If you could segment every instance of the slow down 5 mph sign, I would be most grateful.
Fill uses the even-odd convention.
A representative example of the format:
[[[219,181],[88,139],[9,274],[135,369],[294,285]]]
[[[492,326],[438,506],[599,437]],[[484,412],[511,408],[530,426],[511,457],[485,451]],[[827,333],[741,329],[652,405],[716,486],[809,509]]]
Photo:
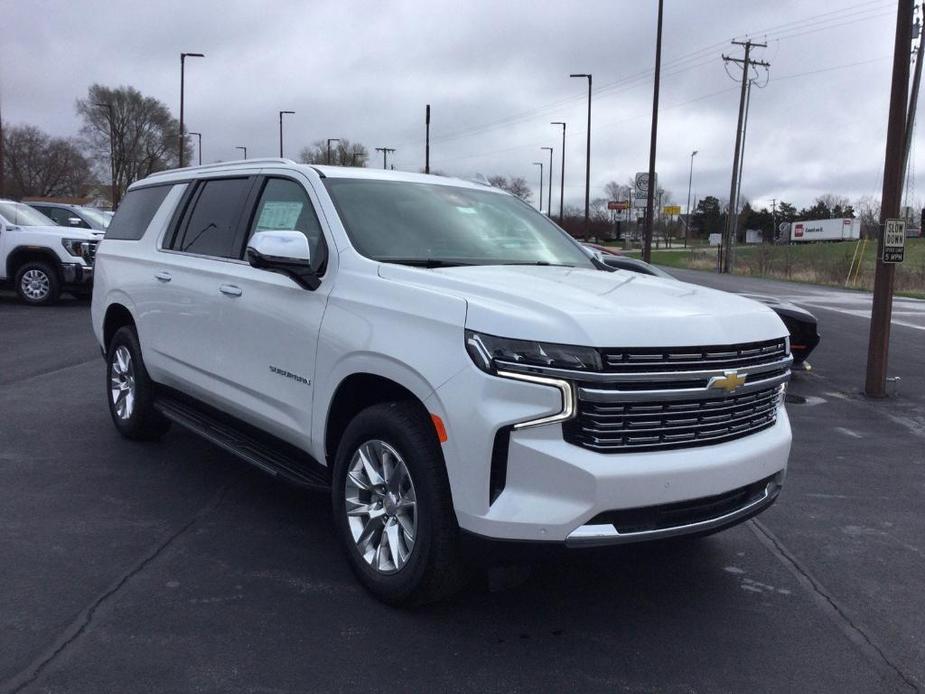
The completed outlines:
[[[904,259],[905,231],[905,221],[900,219],[889,219],[885,221],[883,244],[883,250],[882,261],[885,263],[902,263]]]

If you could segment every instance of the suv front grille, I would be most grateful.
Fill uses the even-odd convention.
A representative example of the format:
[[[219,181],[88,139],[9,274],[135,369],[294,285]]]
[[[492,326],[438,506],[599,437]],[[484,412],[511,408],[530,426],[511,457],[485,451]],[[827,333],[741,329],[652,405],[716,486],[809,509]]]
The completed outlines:
[[[775,424],[783,384],[789,379],[791,359],[785,338],[777,340],[728,346],[660,349],[603,350],[605,372],[577,377],[576,389],[577,403],[576,416],[563,425],[564,438],[572,444],[603,453],[638,452],[709,445],[737,439],[767,429]]]

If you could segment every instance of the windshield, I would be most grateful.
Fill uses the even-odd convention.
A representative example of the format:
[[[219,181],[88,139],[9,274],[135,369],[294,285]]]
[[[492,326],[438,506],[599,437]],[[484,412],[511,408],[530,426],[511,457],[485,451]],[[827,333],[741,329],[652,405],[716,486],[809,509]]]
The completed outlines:
[[[435,184],[377,180],[326,178],[324,183],[335,204],[352,243],[359,253],[374,260],[424,266],[517,264],[562,265],[589,268],[595,267],[577,243],[540,213],[516,198],[490,191]]]
[[[27,226],[56,226],[56,223],[44,215],[28,205],[21,203],[6,201],[0,201],[0,214],[6,222],[12,225]]]
[[[80,210],[81,214],[93,223],[98,229],[106,229],[112,218],[95,209],[86,207],[81,207]]]

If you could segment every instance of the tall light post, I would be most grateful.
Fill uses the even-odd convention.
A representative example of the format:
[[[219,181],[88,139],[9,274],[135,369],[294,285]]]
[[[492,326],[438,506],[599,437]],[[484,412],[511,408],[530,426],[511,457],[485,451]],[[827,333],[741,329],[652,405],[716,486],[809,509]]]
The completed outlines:
[[[566,122],[551,122],[552,125],[562,125],[562,131],[561,165],[560,178],[560,205],[559,224],[563,225],[564,209],[564,182],[565,160]]]
[[[113,211],[115,210],[119,202],[117,194],[116,176],[114,166],[114,106],[110,103],[96,103],[97,107],[106,108],[108,112],[108,125],[110,145],[111,186],[111,202]]]
[[[181,65],[180,103],[179,126],[179,153],[178,160],[180,169],[184,166],[185,134],[184,127],[184,100],[185,78],[185,59],[188,57],[195,57],[202,58],[206,56],[201,53],[180,53]]]
[[[693,150],[690,156],[690,163],[689,184],[686,210],[687,214],[687,218],[685,226],[685,247],[687,247],[689,239],[689,233],[691,217],[691,209],[690,211],[691,201],[692,176],[694,157],[698,152],[697,150]]]
[[[327,141],[326,160],[326,164],[331,165],[331,142],[340,142],[340,138],[328,138]]]
[[[243,151],[243,157],[245,161],[247,158],[247,147],[245,146],[236,146],[235,148]]]
[[[548,150],[549,154],[549,162],[548,179],[549,183],[547,201],[547,216],[551,218],[551,208],[552,186],[553,156],[553,147],[541,147],[541,150]]]
[[[592,74],[571,74],[570,77],[575,78],[587,78],[588,82],[588,107],[587,130],[586,172],[585,209],[585,221],[584,238],[587,239],[590,231],[590,167],[591,145],[591,106],[592,84]]]
[[[656,39],[655,65],[653,91],[653,103],[651,121],[646,211],[643,246],[643,260],[651,263],[651,250],[654,215],[653,205],[657,184],[655,168],[656,164],[657,134],[660,81],[662,33],[663,19],[663,0],[658,0],[657,30]]]
[[[543,202],[543,196],[544,176],[543,172],[544,164],[541,162],[533,162],[533,164],[539,166],[540,170],[540,184],[539,188],[540,192],[539,203],[538,211],[542,212]]]
[[[190,131],[189,134],[197,137],[198,141],[198,165],[201,166],[202,164],[202,134],[198,132],[194,132]]]
[[[284,158],[283,139],[283,114],[293,114],[296,112],[289,110],[284,111],[279,111],[279,144],[280,158]]]

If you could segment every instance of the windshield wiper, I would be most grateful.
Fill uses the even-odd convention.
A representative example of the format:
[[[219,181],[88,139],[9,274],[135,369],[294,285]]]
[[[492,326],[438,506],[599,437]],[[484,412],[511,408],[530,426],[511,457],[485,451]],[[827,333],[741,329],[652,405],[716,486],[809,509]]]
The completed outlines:
[[[413,267],[434,268],[440,268],[464,266],[470,266],[474,264],[472,263],[431,258],[377,258],[376,260],[380,262],[408,265]]]
[[[505,265],[514,265],[537,266],[569,267],[575,267],[574,265],[563,263],[553,263],[546,261],[514,261],[510,262],[499,263]]]

